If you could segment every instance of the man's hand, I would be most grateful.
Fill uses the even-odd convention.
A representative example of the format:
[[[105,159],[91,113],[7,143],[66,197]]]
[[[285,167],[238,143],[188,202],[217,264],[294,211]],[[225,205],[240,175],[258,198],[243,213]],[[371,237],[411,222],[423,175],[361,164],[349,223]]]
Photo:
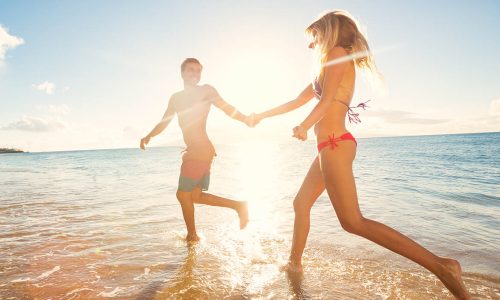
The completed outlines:
[[[253,128],[254,127],[259,123],[261,119],[254,113],[253,113],[248,116],[246,116],[245,121],[244,121],[246,125]]]
[[[307,131],[300,125],[293,128],[293,137],[297,138],[298,139],[303,141],[307,140]]]
[[[143,150],[145,150],[145,146],[149,143],[150,139],[150,138],[151,137],[147,136],[143,138],[142,138],[140,142],[140,148]]]

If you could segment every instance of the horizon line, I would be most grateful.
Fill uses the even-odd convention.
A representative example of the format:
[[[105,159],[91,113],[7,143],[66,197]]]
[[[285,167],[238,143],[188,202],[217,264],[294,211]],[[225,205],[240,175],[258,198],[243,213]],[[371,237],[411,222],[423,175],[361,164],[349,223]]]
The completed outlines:
[[[385,138],[392,138],[415,137],[435,136],[456,135],[464,135],[483,134],[487,134],[500,133],[500,131],[488,131],[484,132],[475,132],[453,133],[425,134],[419,135],[388,135],[361,137],[356,139],[362,139]],[[117,147],[115,148],[100,148],[78,149],[57,150],[39,151],[31,151],[20,149],[24,152],[18,153],[3,153],[6,154],[12,154],[35,153],[44,153],[65,152],[88,151],[116,150],[140,149],[137,147]],[[162,145],[148,147],[151,148],[178,147],[182,147],[186,145],[164,144]],[[0,147],[0,149],[12,149],[12,147]],[[227,144],[217,144],[220,146],[223,146]],[[313,141],[313,139],[306,141],[307,142]]]

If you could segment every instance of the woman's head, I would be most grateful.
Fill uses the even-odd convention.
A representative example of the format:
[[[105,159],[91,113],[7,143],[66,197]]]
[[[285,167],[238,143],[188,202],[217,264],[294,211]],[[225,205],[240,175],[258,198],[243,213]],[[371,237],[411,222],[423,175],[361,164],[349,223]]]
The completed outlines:
[[[350,14],[344,11],[332,11],[324,14],[310,25],[305,31],[306,35],[311,42],[309,47],[315,50],[321,65],[326,64],[328,53],[335,47],[343,47],[348,53],[353,55],[353,59],[357,67],[367,69],[373,73],[378,73],[375,64],[374,59],[364,35],[360,31],[356,21]]]

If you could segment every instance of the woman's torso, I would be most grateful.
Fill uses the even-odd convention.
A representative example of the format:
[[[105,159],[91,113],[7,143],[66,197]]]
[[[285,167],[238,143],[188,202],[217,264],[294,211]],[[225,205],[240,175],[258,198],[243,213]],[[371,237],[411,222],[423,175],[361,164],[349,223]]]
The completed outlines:
[[[327,137],[333,135],[337,137],[348,131],[345,124],[346,115],[349,109],[349,106],[352,100],[355,84],[355,69],[354,62],[351,62],[347,68],[337,89],[334,99],[325,115],[319,122],[315,124],[314,130],[318,143],[329,138]],[[328,88],[327,86],[321,86],[318,92],[320,92]],[[320,84],[321,80],[315,84]]]

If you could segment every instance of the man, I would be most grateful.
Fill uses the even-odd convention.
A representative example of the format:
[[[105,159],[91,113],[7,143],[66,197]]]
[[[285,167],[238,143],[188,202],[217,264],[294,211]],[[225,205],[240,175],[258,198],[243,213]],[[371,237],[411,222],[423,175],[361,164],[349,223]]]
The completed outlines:
[[[245,228],[248,222],[248,210],[246,202],[230,200],[204,192],[208,190],[211,162],[216,154],[215,149],[206,132],[206,123],[210,108],[213,104],[229,116],[250,126],[254,126],[252,118],[244,115],[222,99],[214,87],[207,85],[198,85],[201,77],[202,66],[196,58],[186,58],[181,65],[181,75],[184,82],[184,89],[172,95],[169,101],[167,109],[162,119],[147,136],[141,139],[140,146],[144,151],[151,138],[161,133],[168,125],[176,113],[177,114],[184,141],[187,147],[183,155],[178,188],[176,195],[181,205],[183,214],[187,229],[186,241],[195,243],[199,238],[196,232],[194,216],[194,203],[231,208],[237,212],[240,220],[240,229]]]

